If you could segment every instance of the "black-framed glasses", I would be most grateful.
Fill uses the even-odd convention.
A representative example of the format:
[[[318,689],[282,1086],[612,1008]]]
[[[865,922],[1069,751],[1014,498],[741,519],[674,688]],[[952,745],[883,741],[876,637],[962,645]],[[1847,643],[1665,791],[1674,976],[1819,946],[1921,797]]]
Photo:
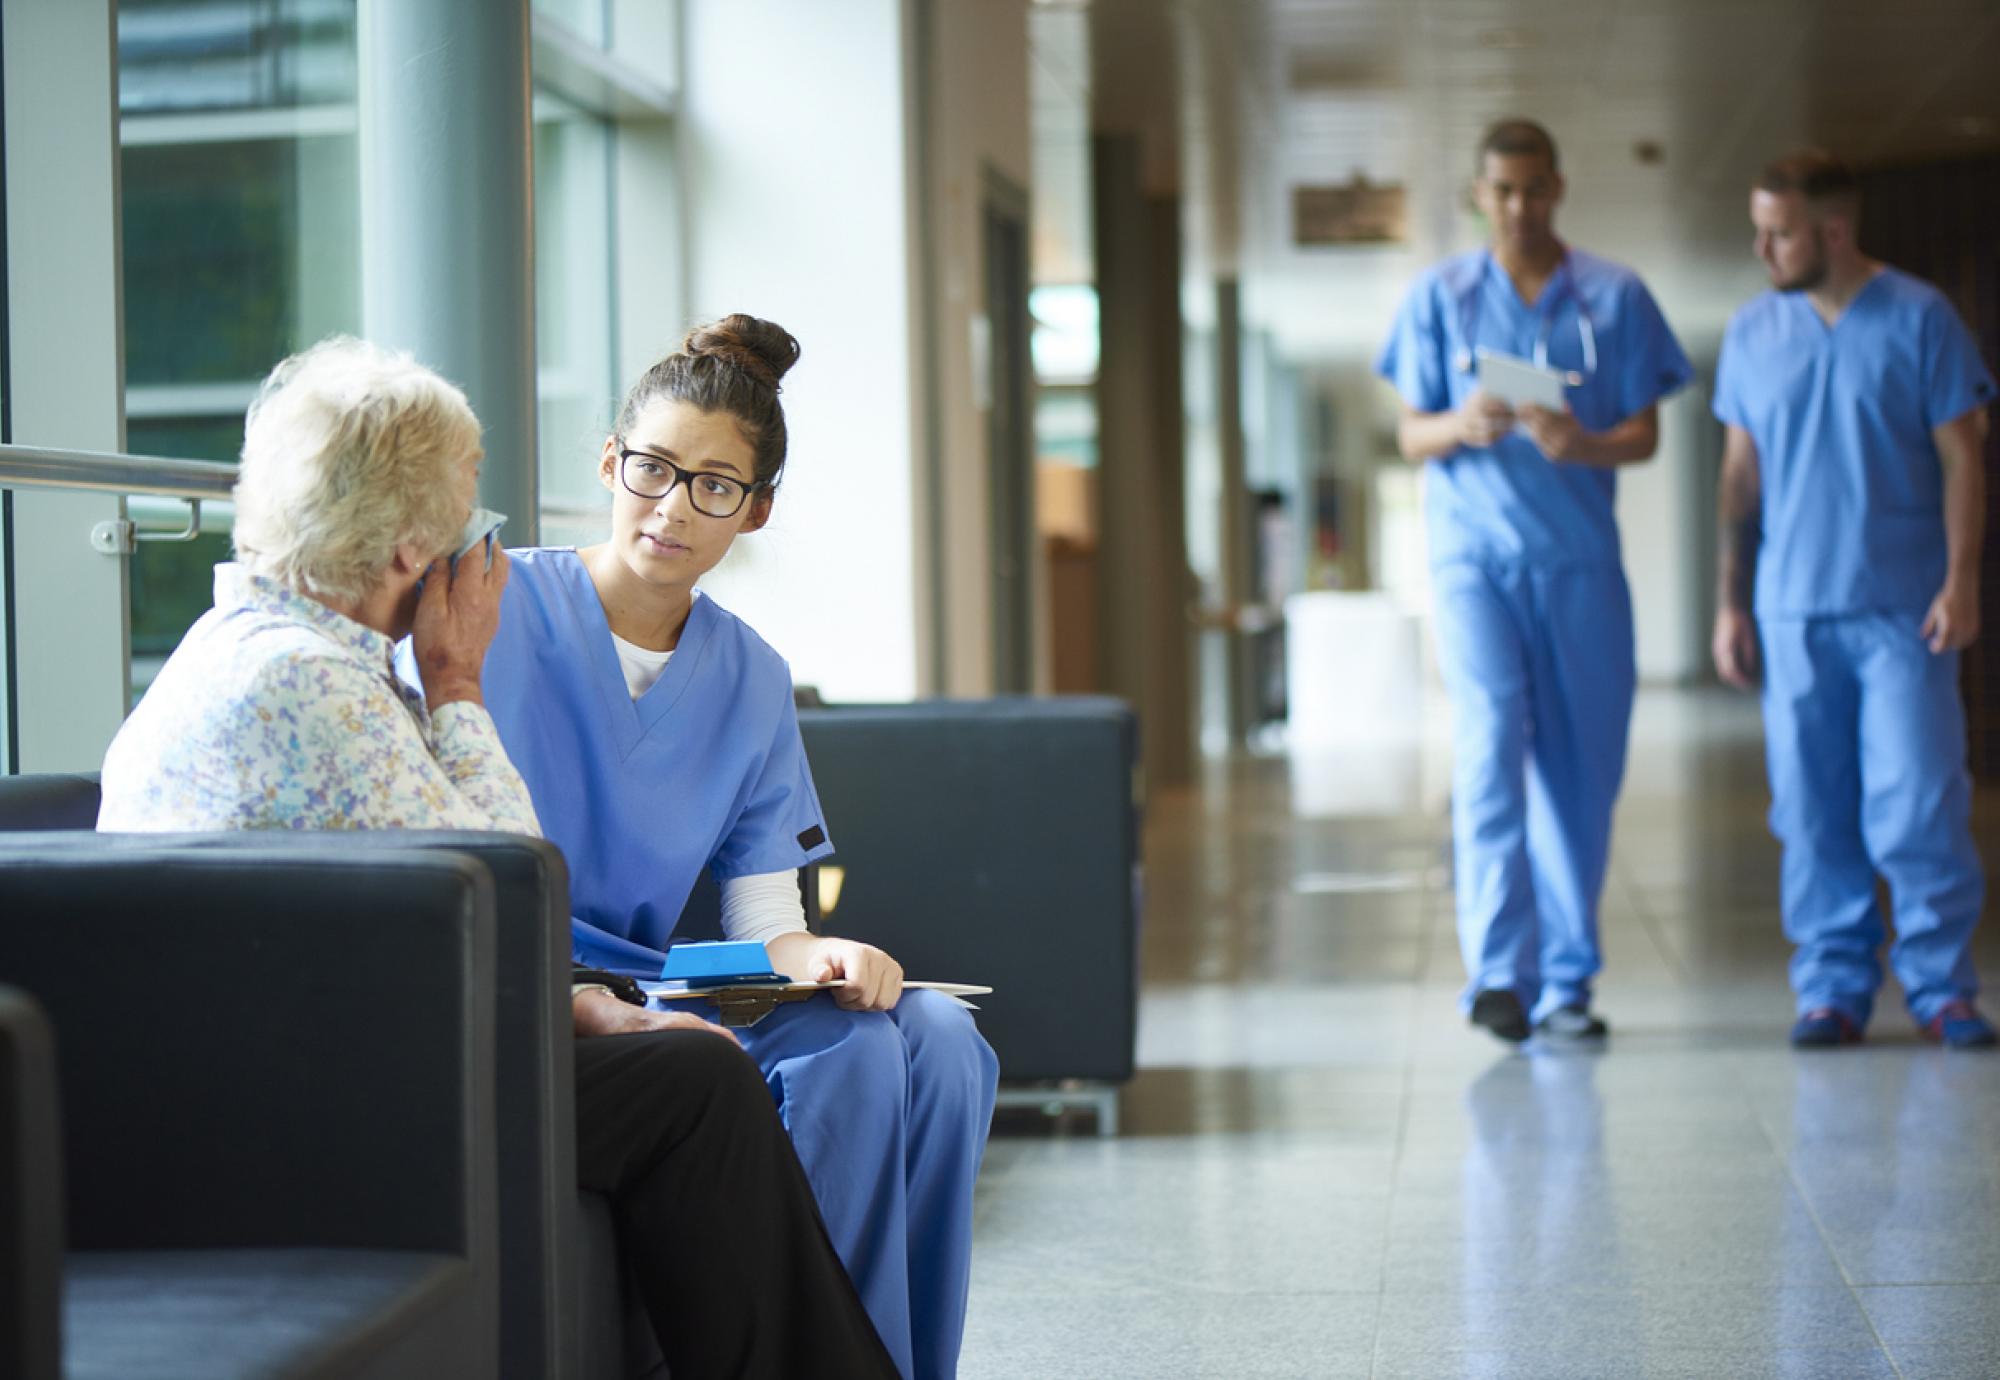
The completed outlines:
[[[771,486],[765,481],[747,483],[725,475],[684,469],[665,458],[643,450],[620,447],[620,483],[635,496],[651,501],[663,500],[677,484],[684,484],[696,511],[706,516],[723,519],[735,516],[752,494]]]

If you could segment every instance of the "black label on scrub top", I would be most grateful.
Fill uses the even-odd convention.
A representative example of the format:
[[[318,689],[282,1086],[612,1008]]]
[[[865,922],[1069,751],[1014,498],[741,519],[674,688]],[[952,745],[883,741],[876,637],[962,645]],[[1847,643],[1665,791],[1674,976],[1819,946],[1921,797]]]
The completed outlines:
[[[822,844],[826,841],[826,835],[824,829],[818,824],[797,835],[797,841],[802,848],[809,850]]]

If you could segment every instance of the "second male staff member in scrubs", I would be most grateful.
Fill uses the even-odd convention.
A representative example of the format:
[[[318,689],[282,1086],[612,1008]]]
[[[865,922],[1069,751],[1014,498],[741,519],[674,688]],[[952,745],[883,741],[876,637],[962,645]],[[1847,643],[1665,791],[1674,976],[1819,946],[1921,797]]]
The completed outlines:
[[[1693,371],[1646,288],[1631,270],[1564,245],[1552,223],[1564,190],[1554,141],[1538,123],[1507,119],[1489,128],[1478,149],[1475,197],[1492,230],[1489,246],[1448,259],[1425,273],[1410,291],[1376,367],[1403,399],[1398,445],[1408,460],[1426,465],[1424,492],[1438,644],[1455,723],[1453,813],[1458,931],[1470,982],[1462,1002],[1471,1020],[1505,1041],[1603,1038],[1607,1026],[1591,1009],[1593,978],[1601,966],[1597,914],[1636,681],[1632,615],[1614,514],[1615,468],[1650,458],[1658,444],[1657,401],[1687,383]],[[1477,351],[1502,353],[1573,374],[1565,411],[1509,406],[1478,388]]]
[[[1806,1047],[1859,1041],[1882,978],[1878,873],[1891,888],[1897,937],[1890,957],[1917,1025],[1932,1038],[1954,1046],[1993,1045],[1996,1033],[1971,1005],[1977,986],[1968,948],[1983,902],[1983,874],[1969,829],[1970,787],[1957,655],[1979,633],[1979,565],[1986,505],[1982,455],[1994,383],[1957,315],[1936,288],[1863,255],[1856,239],[1860,195],[1852,172],[1823,152],[1783,157],[1765,169],[1750,197],[1756,247],[1773,285],[1733,317],[1721,353],[1713,411],[1727,427],[1721,491],[1722,563],[1713,655],[1724,680],[1747,689],[1761,672],[1773,830],[1783,846],[1781,897],[1797,1011],[1791,1042]]]

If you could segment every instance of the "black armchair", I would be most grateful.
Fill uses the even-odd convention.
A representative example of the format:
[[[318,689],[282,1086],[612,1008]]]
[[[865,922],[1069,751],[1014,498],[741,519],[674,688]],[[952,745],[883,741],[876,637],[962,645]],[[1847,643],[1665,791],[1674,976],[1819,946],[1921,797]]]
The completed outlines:
[[[844,868],[840,903],[824,917],[825,931],[875,942],[893,953],[912,975],[994,984],[996,993],[981,1003],[980,1027],[999,1057],[1003,1080],[1083,1080],[1111,1086],[1132,1076],[1136,1033],[1140,861],[1136,715],[1123,701],[1094,697],[1005,698],[800,710],[800,727],[837,852],[828,865]],[[1094,1097],[1107,1130],[1116,1103]]]
[[[308,845],[264,850],[256,859],[155,846],[103,849],[94,836],[71,833],[0,837],[0,978],[32,995],[55,1032],[53,1095],[24,1002],[8,1007],[12,1148],[31,1123],[62,1127],[62,1162],[32,1142],[8,1155],[8,1200],[67,1210],[67,1256],[53,1259],[61,1222],[45,1216],[9,1248],[24,1251],[27,1286],[22,1350],[0,1358],[9,1374],[53,1377],[48,1279],[60,1266],[69,1324],[62,1372],[74,1377],[174,1374],[407,1377],[496,1374],[497,1253],[493,1225],[493,890],[485,868],[466,857],[385,849],[364,874]]]
[[[249,864],[310,839],[312,848],[364,875],[356,864],[382,853],[432,849],[476,860],[492,877],[496,923],[496,964],[492,985],[501,1307],[498,1317],[503,1376],[623,1380],[658,1370],[659,1350],[643,1312],[628,1306],[608,1204],[599,1195],[579,1192],[576,1181],[567,871],[559,850],[541,840],[491,833],[345,832],[297,836],[275,832],[168,835],[49,835],[51,843],[106,853],[166,849],[242,856]],[[35,837],[7,837],[7,830],[90,829],[100,798],[94,776],[0,777],[0,848],[36,849]]]

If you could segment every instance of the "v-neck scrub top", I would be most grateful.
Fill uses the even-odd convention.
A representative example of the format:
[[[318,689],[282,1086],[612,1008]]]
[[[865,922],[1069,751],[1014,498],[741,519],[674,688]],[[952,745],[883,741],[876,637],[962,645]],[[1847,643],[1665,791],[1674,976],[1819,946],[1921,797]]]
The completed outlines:
[[[533,793],[547,837],[561,847],[569,864],[575,957],[579,962],[637,976],[657,977],[681,911],[701,870],[708,866],[719,880],[792,870],[832,853],[797,725],[789,666],[749,626],[698,592],[674,653],[653,685],[634,701],[597,593],[574,547],[511,550],[512,569],[483,677],[485,698],[508,754]]]
[[[1943,474],[1931,430],[1993,400],[1995,384],[1957,313],[1936,288],[1894,268],[1885,268],[1860,290],[1834,325],[1828,328],[1803,292],[1767,291],[1740,308],[1727,329],[1720,357],[1713,409],[1717,419],[1747,431],[1756,445],[1761,489],[1761,534],[1753,606],[1759,619],[1795,619],[1871,612],[1922,615],[1943,584],[1949,562],[1943,516]]]
[[[487,705],[542,817],[545,835],[564,849],[571,874],[573,952],[597,966],[637,975],[656,976],[689,891],[704,865],[732,892],[739,880],[792,869],[832,852],[803,750],[786,663],[742,622],[697,593],[673,655],[655,684],[633,700],[594,585],[573,548],[516,551],[484,677]],[[763,1073],[816,1195],[827,1229],[881,1337],[906,1380],[943,1380],[955,1373],[968,1299],[974,1188],[994,1105],[999,1064],[965,1008],[939,993],[913,990],[887,1011],[849,1011],[825,995],[781,1007],[738,1036]]]
[[[1456,410],[1479,386],[1471,364],[1479,347],[1531,360],[1540,344],[1548,367],[1581,373],[1583,382],[1566,390],[1570,407],[1585,429],[1600,432],[1621,423],[1691,381],[1691,366],[1646,287],[1628,267],[1571,248],[1532,306],[1524,303],[1508,275],[1484,248],[1447,259],[1420,275],[1405,299],[1374,367],[1412,410],[1429,414]],[[1551,462],[1518,427],[1487,448],[1463,448],[1424,467],[1424,495],[1430,563],[1497,560],[1540,565],[1617,564],[1621,558],[1614,509],[1616,478],[1608,468]],[[1588,371],[1585,331],[1595,339],[1596,368]]]

